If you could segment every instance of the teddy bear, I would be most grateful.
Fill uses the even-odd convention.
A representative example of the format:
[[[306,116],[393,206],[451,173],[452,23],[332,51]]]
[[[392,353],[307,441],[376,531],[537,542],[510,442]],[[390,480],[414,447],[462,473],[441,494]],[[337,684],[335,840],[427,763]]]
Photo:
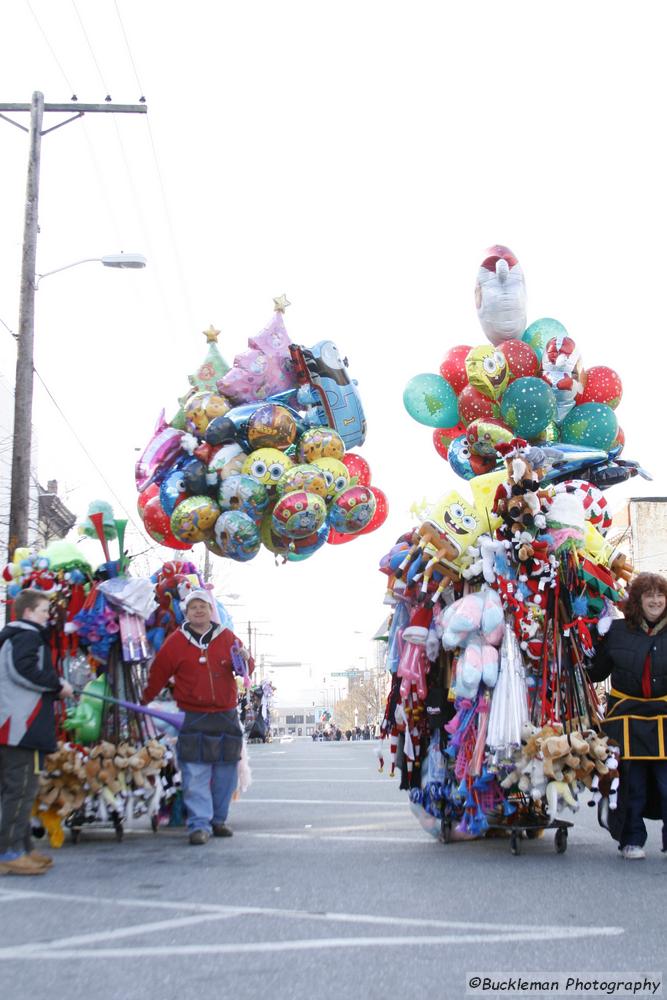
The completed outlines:
[[[516,525],[521,525],[519,530],[530,529],[542,529],[546,526],[545,511],[548,507],[550,497],[548,491],[540,490],[540,483],[546,461],[546,457],[540,448],[529,446],[527,441],[521,438],[515,438],[511,441],[498,443],[495,450],[505,459],[508,476],[508,482],[499,485],[494,502],[493,512],[498,514],[509,525],[511,535],[516,533]]]

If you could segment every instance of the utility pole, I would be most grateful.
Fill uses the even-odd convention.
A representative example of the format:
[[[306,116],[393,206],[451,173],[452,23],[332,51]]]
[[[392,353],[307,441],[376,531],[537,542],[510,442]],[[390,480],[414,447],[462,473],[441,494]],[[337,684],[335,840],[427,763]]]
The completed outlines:
[[[24,222],[15,393],[8,554],[10,562],[16,548],[27,544],[32,441],[32,426],[35,286],[41,147],[42,136],[81,117],[86,113],[147,113],[147,105],[85,104],[45,104],[43,93],[35,91],[30,104],[0,103],[0,118],[28,133],[29,137],[29,154]],[[43,131],[43,115],[50,112],[63,113],[75,112],[72,116]],[[8,117],[5,112],[30,112],[30,124],[28,128]]]

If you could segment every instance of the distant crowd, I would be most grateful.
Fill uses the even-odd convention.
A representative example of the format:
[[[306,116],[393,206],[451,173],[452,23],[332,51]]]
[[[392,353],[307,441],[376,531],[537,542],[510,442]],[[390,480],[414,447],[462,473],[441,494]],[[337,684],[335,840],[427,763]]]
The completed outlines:
[[[339,727],[335,726],[328,726],[322,730],[313,733],[312,737],[313,741],[345,741],[368,740],[376,738],[378,727],[374,725],[367,725],[363,727],[356,727],[342,731]]]

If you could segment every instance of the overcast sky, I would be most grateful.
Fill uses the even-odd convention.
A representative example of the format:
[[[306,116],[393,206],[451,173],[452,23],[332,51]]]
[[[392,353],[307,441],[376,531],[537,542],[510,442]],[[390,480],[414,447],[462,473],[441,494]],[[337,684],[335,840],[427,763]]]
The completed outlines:
[[[40,481],[57,478],[69,506],[83,516],[90,498],[105,497],[136,519],[133,466],[161,408],[172,410],[207,347],[201,332],[212,323],[222,330],[220,348],[228,363],[270,319],[273,297],[285,292],[292,303],[284,319],[292,340],[306,346],[326,337],[337,342],[360,386],[370,430],[362,452],[390,503],[390,518],[381,530],[345,546],[327,546],[306,563],[277,567],[266,549],[249,565],[216,561],[218,590],[241,595],[235,617],[259,622],[258,651],[307,666],[277,675],[283,701],[322,699],[323,679],[370,656],[368,640],[385,615],[379,557],[410,524],[409,505],[466,486],[433,451],[430,430],[411,421],[401,405],[403,385],[414,373],[436,371],[448,346],[485,342],[474,308],[473,287],[485,247],[497,242],[511,246],[526,272],[529,321],[548,314],[562,321],[582,351],[584,365],[608,364],[622,375],[625,395],[617,413],[627,438],[626,453],[652,471],[654,483],[635,480],[606,494],[615,508],[629,495],[665,495],[666,330],[662,302],[665,235],[664,6],[660,3],[537,3],[349,2],[147,2],[143,0],[17,0],[4,11],[0,101],[28,102],[36,88],[49,100],[136,102],[145,94],[149,115],[90,115],[43,137],[38,272],[124,249],[148,256],[146,271],[114,272],[90,263],[45,279],[37,295],[35,365],[92,457],[93,466],[38,383],[34,415]],[[3,183],[0,191],[0,320],[16,330],[28,136],[0,120]],[[0,393],[11,391],[16,352],[9,333],[0,326]],[[154,547],[136,567],[154,568],[169,552]],[[135,553],[153,544],[134,533],[128,537]],[[66,116],[49,115],[46,128]]]

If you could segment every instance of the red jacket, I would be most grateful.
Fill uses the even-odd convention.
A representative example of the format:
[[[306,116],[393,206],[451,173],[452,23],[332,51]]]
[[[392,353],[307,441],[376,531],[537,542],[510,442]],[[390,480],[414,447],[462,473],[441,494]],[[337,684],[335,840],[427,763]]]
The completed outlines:
[[[230,629],[219,630],[207,647],[202,647],[187,633],[180,628],[167,638],[152,663],[147,684],[142,697],[143,704],[152,701],[173,676],[175,683],[174,696],[180,710],[194,712],[219,712],[234,709],[237,705],[237,688],[232,668],[231,649],[233,642],[240,642]],[[251,657],[248,665],[250,674],[254,669],[254,662]]]

